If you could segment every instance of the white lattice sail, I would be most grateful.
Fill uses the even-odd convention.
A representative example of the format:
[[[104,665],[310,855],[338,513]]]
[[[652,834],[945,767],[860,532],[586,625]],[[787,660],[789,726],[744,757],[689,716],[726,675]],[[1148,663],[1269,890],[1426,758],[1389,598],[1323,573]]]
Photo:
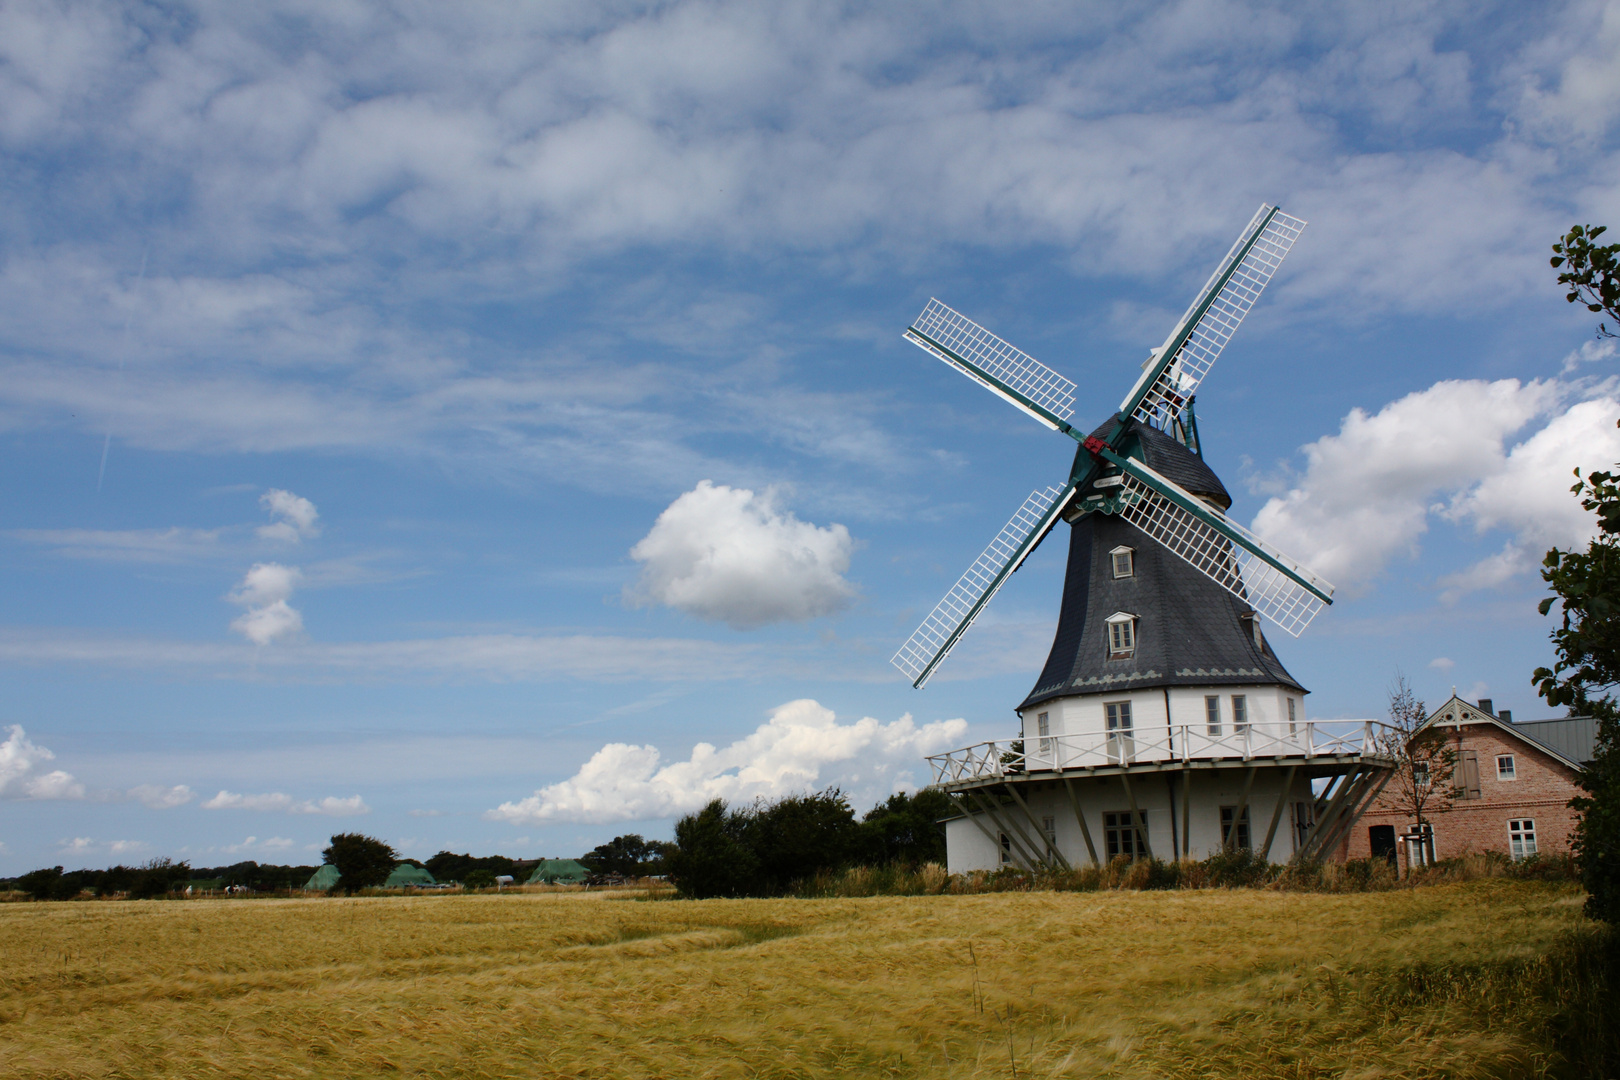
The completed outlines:
[[[913,685],[920,688],[985,606],[1055,522],[1071,488],[1052,487],[1032,493],[1008,523],[921,624],[890,661],[913,680]]]
[[[1246,529],[1139,462],[1130,461],[1118,499],[1119,515],[1293,636],[1298,637],[1321,609],[1331,602],[1333,586],[1293,560],[1266,545]]]
[[[903,336],[1054,430],[1072,415],[1076,384],[934,298]]]
[[[1263,204],[1166,341],[1166,348],[1182,335],[1189,320],[1197,319],[1168,364],[1164,365],[1132,411],[1134,418],[1164,430],[1178,417],[1302,232],[1306,222]],[[1140,390],[1134,386],[1121,408],[1127,409]]]

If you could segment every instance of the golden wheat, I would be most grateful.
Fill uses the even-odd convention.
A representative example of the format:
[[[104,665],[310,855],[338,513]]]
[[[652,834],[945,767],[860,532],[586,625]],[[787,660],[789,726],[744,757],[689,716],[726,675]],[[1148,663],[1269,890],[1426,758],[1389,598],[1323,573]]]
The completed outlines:
[[[1465,988],[1403,998],[1379,980],[1425,959],[1479,968],[1534,964],[1582,928],[1580,896],[1566,886],[1493,880],[1382,894],[1319,895],[1253,891],[1043,893],[855,899],[634,902],[633,896],[573,893],[297,900],[0,904],[0,1068],[16,1077],[422,1076],[459,1077],[1187,1076],[1531,1076],[1548,1061],[1533,1032]]]

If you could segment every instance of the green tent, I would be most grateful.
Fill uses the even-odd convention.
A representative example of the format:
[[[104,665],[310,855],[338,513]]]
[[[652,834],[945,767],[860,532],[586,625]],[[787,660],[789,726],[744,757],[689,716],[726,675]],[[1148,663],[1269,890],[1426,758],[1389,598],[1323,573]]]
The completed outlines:
[[[542,859],[525,883],[532,884],[577,884],[585,882],[592,871],[574,859]]]
[[[338,882],[340,875],[336,867],[329,864],[322,864],[303,887],[308,891],[325,891],[330,889]]]
[[[430,885],[436,884],[436,880],[431,873],[424,868],[415,866],[409,863],[402,862],[391,872],[385,883],[385,887],[400,887]]]

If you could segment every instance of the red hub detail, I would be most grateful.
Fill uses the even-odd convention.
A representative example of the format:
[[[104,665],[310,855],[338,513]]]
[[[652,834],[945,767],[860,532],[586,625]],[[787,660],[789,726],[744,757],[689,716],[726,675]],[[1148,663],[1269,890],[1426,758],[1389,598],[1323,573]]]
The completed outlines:
[[[1088,436],[1083,443],[1084,448],[1094,456],[1101,456],[1102,451],[1107,448],[1107,444],[1100,438],[1096,436]]]

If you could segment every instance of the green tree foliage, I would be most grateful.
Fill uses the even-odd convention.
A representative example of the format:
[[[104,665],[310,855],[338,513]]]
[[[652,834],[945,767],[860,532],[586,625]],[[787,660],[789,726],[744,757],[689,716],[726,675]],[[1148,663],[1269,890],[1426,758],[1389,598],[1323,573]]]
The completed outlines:
[[[1576,225],[1553,246],[1554,256],[1550,261],[1553,268],[1568,267],[1558,278],[1558,282],[1570,288],[1566,298],[1570,303],[1582,303],[1593,313],[1605,313],[1620,325],[1620,244],[1599,245],[1594,242],[1606,231],[1606,226]],[[1612,337],[1616,335],[1600,322],[1599,335]]]
[[[64,873],[60,866],[36,870],[17,879],[15,886],[37,900],[67,900],[88,892],[100,897],[125,896],[134,899],[159,898],[184,888],[193,873],[187,863],[160,857],[138,867],[115,866],[104,870],[81,870]]]
[[[261,864],[248,860],[226,866],[192,869],[192,882],[211,889],[222,889],[232,886],[245,886],[255,892],[281,892],[302,887],[316,871],[318,867],[268,864]]]
[[[332,836],[329,847],[322,851],[323,860],[338,870],[341,878],[335,887],[350,895],[361,889],[383,885],[399,860],[393,848],[382,841],[357,833],[345,833]]]
[[[682,893],[692,897],[731,896],[774,896],[788,893],[796,882],[856,865],[916,865],[944,860],[944,830],[939,821],[953,812],[948,799],[936,789],[892,796],[857,821],[844,793],[837,789],[729,809],[720,799],[677,822],[674,849],[668,858],[668,872]]]
[[[496,875],[489,870],[481,867],[476,867],[467,873],[461,882],[464,888],[471,889],[493,888],[497,884]]]
[[[1581,814],[1573,844],[1588,894],[1586,910],[1590,916],[1620,925],[1620,710],[1610,693],[1620,681],[1620,474],[1596,471],[1582,480],[1577,469],[1578,482],[1570,489],[1598,518],[1599,534],[1584,550],[1564,551],[1555,548],[1546,554],[1542,575],[1554,594],[1541,600],[1540,613],[1548,615],[1556,602],[1562,609],[1561,625],[1551,635],[1555,649],[1554,668],[1538,668],[1532,676],[1540,695],[1553,705],[1567,706],[1571,715],[1593,716],[1599,721],[1596,755],[1579,780],[1587,794],[1570,803]]]
[[[503,856],[474,857],[468,854],[457,854],[447,851],[441,851],[423,864],[437,881],[468,883],[469,876],[476,870],[487,871],[492,886],[496,876],[505,875],[519,877],[516,860]]]
[[[862,820],[861,829],[866,842],[866,862],[877,865],[902,864],[912,868],[931,862],[943,865],[946,860],[945,833],[941,820],[957,813],[945,793],[937,788],[927,788],[913,794],[897,793],[868,812]]]
[[[1374,737],[1378,750],[1396,764],[1386,798],[1397,811],[1412,818],[1419,827],[1429,822],[1434,815],[1449,810],[1455,797],[1454,780],[1457,758],[1444,730],[1436,726],[1424,727],[1428,713],[1425,703],[1417,698],[1404,674],[1398,672],[1389,690],[1388,708],[1390,729]]]
[[[675,827],[676,850],[669,860],[669,874],[683,895],[694,898],[747,896],[754,894],[758,875],[758,862],[745,838],[750,811],[728,810],[723,800],[715,799],[697,813],[680,818]]]
[[[676,845],[660,841],[649,841],[637,834],[628,834],[614,838],[606,844],[600,845],[578,860],[595,874],[614,874],[629,878],[662,874],[666,872],[666,858]]]

